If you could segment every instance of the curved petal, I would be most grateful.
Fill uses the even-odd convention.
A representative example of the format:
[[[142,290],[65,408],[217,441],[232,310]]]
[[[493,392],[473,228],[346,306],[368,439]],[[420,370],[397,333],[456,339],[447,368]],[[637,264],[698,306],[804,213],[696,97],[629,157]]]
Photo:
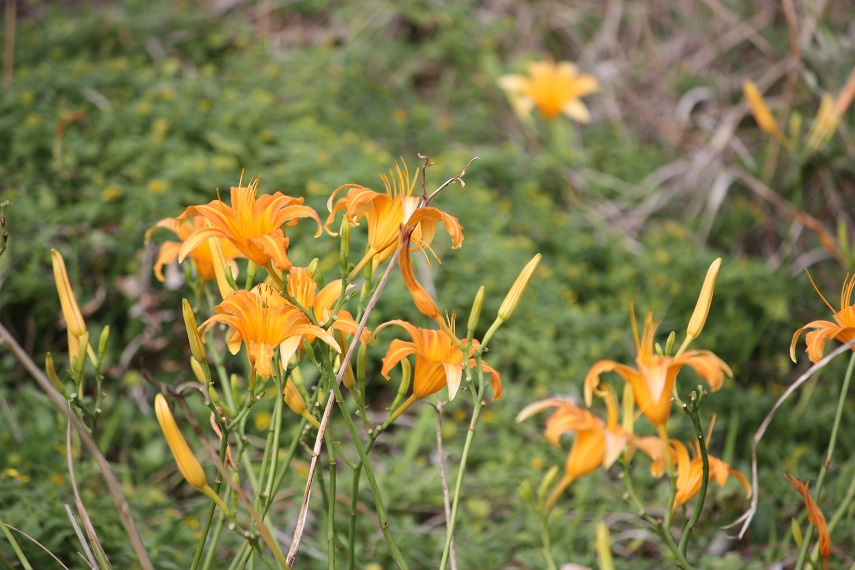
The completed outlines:
[[[462,370],[460,366],[445,363],[441,363],[445,370],[446,380],[446,385],[448,386],[449,396],[449,401],[453,400],[457,393],[462,379]]]
[[[388,381],[389,378],[389,372],[404,358],[417,352],[415,346],[412,342],[406,342],[395,338],[390,344],[386,354],[382,360],[383,365],[381,373]]]

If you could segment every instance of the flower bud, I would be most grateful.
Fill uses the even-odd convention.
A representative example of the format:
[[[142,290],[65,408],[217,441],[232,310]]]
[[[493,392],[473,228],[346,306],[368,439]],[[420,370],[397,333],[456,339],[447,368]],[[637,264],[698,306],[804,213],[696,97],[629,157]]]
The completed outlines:
[[[66,399],[68,398],[67,393],[63,384],[60,380],[56,372],[52,355],[49,351],[46,356],[45,367],[46,373],[51,383]]]
[[[206,376],[205,371],[201,363],[193,357],[191,357],[190,362],[191,368],[196,379],[201,385],[206,385],[208,381]]]
[[[539,252],[532,259],[523,269],[512,286],[500,307],[498,313],[498,318],[504,322],[510,318],[516,309],[519,302],[530,280],[542,257]]]
[[[318,421],[315,417],[308,413],[305,401],[302,395],[292,379],[288,378],[283,393],[286,405],[296,414],[301,416],[308,420],[314,427],[319,429],[320,425]]]
[[[110,331],[110,327],[106,325],[103,329],[99,339],[98,354],[98,360],[101,361],[106,351],[106,346],[109,339]]]
[[[483,307],[485,292],[485,287],[482,285],[477,292],[474,300],[467,325],[467,332],[468,336],[472,336],[477,326],[481,311]]]
[[[185,327],[187,332],[191,350],[194,359],[203,363],[206,359],[206,351],[204,343],[199,331],[195,315],[191,306],[187,299],[182,299],[182,310]]]
[[[347,271],[348,267],[350,248],[350,225],[347,216],[343,216],[340,231],[340,264],[343,273]]]
[[[602,570],[615,570],[611,549],[611,540],[609,530],[607,525],[603,520],[597,525],[596,534],[596,547],[597,557],[599,561],[599,568]]]
[[[745,97],[749,104],[752,113],[760,129],[776,139],[783,140],[784,136],[779,127],[757,86],[753,81],[748,80],[743,83],[743,92]]]
[[[349,363],[342,377],[342,381],[349,391],[354,391],[356,386],[353,368]],[[334,330],[334,336],[336,341],[343,350],[348,346],[347,339],[343,331],[339,330]],[[344,355],[341,355],[339,360],[343,360]]]
[[[155,398],[155,413],[169,448],[172,453],[179,470],[184,477],[193,487],[202,490],[207,486],[206,476],[201,466],[180,431],[170,410],[165,397],[160,393]]]
[[[713,294],[718,272],[722,261],[721,258],[717,258],[710,266],[706,276],[695,308],[687,329],[687,335],[692,338],[698,338],[702,331],[707,318]]]
[[[51,249],[51,257],[55,282],[61,304],[61,308],[69,334],[77,338],[83,335],[86,331],[86,326],[69,281],[64,261],[60,253],[56,249]]]

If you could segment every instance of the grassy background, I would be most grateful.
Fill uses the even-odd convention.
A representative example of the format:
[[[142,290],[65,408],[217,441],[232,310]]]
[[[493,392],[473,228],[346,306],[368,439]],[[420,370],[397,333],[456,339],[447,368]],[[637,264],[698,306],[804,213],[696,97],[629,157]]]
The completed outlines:
[[[512,419],[524,404],[551,394],[578,396],[585,372],[599,358],[632,359],[628,302],[663,319],[660,333],[684,329],[709,261],[724,257],[711,316],[700,343],[732,365],[736,377],[708,401],[719,416],[713,451],[747,472],[751,435],[784,387],[806,366],[790,364],[786,351],[792,332],[806,321],[829,316],[801,271],[809,263],[826,297],[834,300],[844,272],[792,216],[798,208],[829,227],[853,227],[851,115],[828,146],[797,164],[758,130],[741,96],[741,81],[753,78],[770,91],[776,112],[788,105],[810,122],[822,92],[837,92],[846,80],[855,44],[839,0],[817,15],[796,1],[796,33],[806,37],[795,54],[786,15],[776,2],[549,2],[370,0],[334,9],[324,1],[211,3],[167,2],[82,3],[65,9],[38,1],[19,6],[12,79],[0,92],[0,198],[14,202],[7,214],[10,247],[0,260],[0,319],[36,358],[64,350],[48,250],[61,249],[89,324],[112,328],[102,444],[123,482],[157,568],[186,568],[205,503],[180,481],[150,411],[153,389],[141,380],[141,372],[173,384],[187,379],[186,354],[171,343],[183,334],[176,321],[180,292],[166,289],[151,277],[154,246],[143,246],[143,232],[154,223],[237,183],[240,176],[261,176],[261,189],[305,196],[321,213],[333,188],[352,181],[378,189],[378,175],[400,156],[417,167],[417,153],[430,155],[429,185],[437,186],[477,155],[463,190],[453,186],[440,197],[440,207],[461,218],[467,241],[454,253],[440,235],[438,251],[444,263],[433,271],[441,306],[465,315],[479,284],[488,286],[487,315],[493,314],[520,267],[536,252],[543,252],[543,264],[512,322],[501,330],[487,360],[504,374],[507,398],[489,407],[471,459],[456,548],[461,568],[541,568],[537,519],[515,493],[522,481],[538,482],[546,466],[563,463],[565,452],[548,448],[537,420],[518,427]],[[705,568],[758,568],[794,558],[788,521],[800,511],[799,497],[783,481],[783,472],[814,478],[826,445],[842,365],[837,363],[783,412],[761,447],[761,510],[746,540],[728,543],[717,527],[736,518],[747,505],[737,485],[714,490],[693,550]],[[6,351],[0,351],[0,503],[4,520],[35,536],[67,562],[79,548],[61,504],[71,501],[64,456],[64,422]],[[403,554],[417,567],[434,566],[444,532],[431,410],[423,406],[382,439],[374,454]],[[593,566],[593,523],[605,519],[611,525],[618,566],[660,568],[664,560],[653,536],[630,512],[614,473],[597,473],[573,484],[552,524],[556,560]],[[602,93],[587,99],[594,118],[591,126],[565,126],[577,145],[573,159],[555,149],[553,126],[539,122],[529,130],[514,116],[495,80],[546,57],[577,62],[601,81]],[[76,463],[85,500],[116,568],[132,567],[132,556],[91,462]],[[829,512],[840,500],[853,470],[853,420],[846,415],[822,506]],[[298,469],[275,507],[277,526],[289,533],[306,475]],[[360,558],[390,565],[372,517],[360,518]],[[454,465],[465,434],[465,405],[454,403],[444,425],[445,443]],[[332,272],[331,243],[315,244],[297,231],[289,254],[298,266],[318,255]],[[376,319],[416,315],[401,283],[394,281]],[[323,521],[311,520],[303,552],[308,567],[325,565]],[[834,535],[836,563],[852,551],[852,536],[843,529]],[[664,502],[664,487],[651,481],[641,484],[652,504]],[[23,545],[37,567],[53,564],[35,546]],[[777,200],[764,198],[745,176],[769,186]],[[378,410],[388,394],[378,380]]]

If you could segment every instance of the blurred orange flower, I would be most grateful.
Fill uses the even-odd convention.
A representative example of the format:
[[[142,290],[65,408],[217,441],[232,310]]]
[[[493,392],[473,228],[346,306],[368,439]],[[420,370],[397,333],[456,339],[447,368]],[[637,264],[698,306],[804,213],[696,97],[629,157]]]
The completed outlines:
[[[322,340],[340,352],[340,348],[332,336],[319,326],[313,325],[302,311],[284,300],[270,286],[262,285],[255,288],[252,292],[243,290],[233,293],[215,308],[216,314],[203,323],[202,327],[218,322],[228,325],[238,333],[229,340],[229,349],[236,354],[241,341],[246,345],[250,363],[259,375],[266,378],[272,376],[272,362],[275,348],[282,346],[282,358],[285,362],[293,352],[302,335],[312,335]],[[288,339],[293,339],[289,344],[283,345]]]
[[[579,74],[576,65],[567,61],[557,63],[546,61],[530,64],[528,76],[508,75],[499,78],[499,85],[506,93],[516,113],[521,116],[527,116],[535,106],[546,119],[553,119],[562,113],[581,123],[590,123],[590,113],[580,98],[599,91],[599,83],[594,76],[587,74]]]
[[[703,477],[703,466],[699,444],[695,441],[694,452],[695,457],[690,460],[688,450],[682,442],[672,439],[670,443],[672,457],[677,467],[676,493],[673,506],[673,510],[686,503],[700,491]],[[723,487],[730,475],[736,478],[745,488],[747,497],[751,497],[751,487],[746,477],[723,461],[708,454],[709,472],[709,480],[714,480]]]
[[[302,205],[304,199],[287,196],[280,192],[270,195],[258,196],[258,180],[256,179],[246,187],[231,187],[231,207],[218,199],[206,205],[190,206],[176,219],[181,220],[191,216],[199,216],[204,218],[212,225],[194,230],[185,240],[179,251],[179,262],[210,238],[217,237],[229,241],[249,259],[258,265],[264,267],[271,263],[280,270],[287,270],[292,266],[286,252],[290,240],[284,234],[283,226],[296,224],[297,218],[310,217],[318,223],[317,237],[321,232],[319,216],[312,208]]]
[[[609,360],[602,360],[594,364],[587,374],[584,387],[585,403],[590,406],[594,392],[598,389],[601,375],[608,372],[614,372],[631,384],[636,404],[640,410],[655,427],[664,426],[671,413],[671,394],[678,374],[683,366],[689,366],[708,383],[712,391],[718,390],[722,385],[725,376],[732,377],[732,372],[728,365],[710,351],[702,350],[689,350],[673,357],[656,355],[653,349],[655,328],[659,325],[652,320],[652,313],[647,312],[641,338],[639,338],[635,316],[633,310],[631,318],[637,353],[636,361],[637,369]]]
[[[410,355],[415,355],[416,359],[413,377],[413,393],[409,400],[401,406],[405,409],[417,399],[431,395],[448,386],[450,400],[455,397],[462,379],[464,356],[445,331],[419,328],[405,321],[393,320],[376,327],[375,335],[384,328],[393,324],[402,327],[410,335],[412,342],[396,339],[391,342],[384,358],[381,372],[388,380],[390,371],[402,360]],[[483,371],[489,375],[494,395],[493,400],[502,398],[503,390],[499,373],[482,360]],[[474,367],[476,363],[474,359],[469,359],[469,366]],[[454,323],[446,325],[453,331]],[[477,349],[477,344],[471,350]]]
[[[181,242],[165,241],[161,246],[158,257],[154,265],[154,272],[157,279],[162,282],[165,280],[162,269],[166,265],[178,259],[179,253],[184,241],[195,231],[207,227],[207,222],[205,218],[197,216],[185,218],[181,220],[177,218],[165,218],[159,221],[146,232],[144,240],[148,243],[153,232],[159,228],[165,228],[171,231],[180,238]],[[207,241],[202,243],[187,255],[194,263],[197,273],[203,281],[209,281],[215,278],[213,259],[210,246]],[[235,264],[231,260],[238,257],[245,257],[229,240],[220,240],[222,244],[224,257],[231,267],[236,268]]]
[[[790,355],[792,360],[796,362],[795,349],[802,332],[810,330],[805,336],[806,344],[806,351],[811,362],[817,363],[822,357],[826,341],[832,339],[845,343],[855,339],[855,305],[851,304],[852,293],[855,286],[855,274],[851,275],[847,274],[842,288],[840,300],[840,310],[836,312],[819,290],[808,272],[811,282],[817,292],[833,314],[834,322],[823,320],[813,321],[795,331],[791,342]]]

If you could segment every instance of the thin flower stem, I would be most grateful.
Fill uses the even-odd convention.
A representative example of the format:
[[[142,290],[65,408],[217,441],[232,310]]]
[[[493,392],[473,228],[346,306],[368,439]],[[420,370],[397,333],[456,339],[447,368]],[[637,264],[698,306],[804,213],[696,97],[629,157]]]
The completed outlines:
[[[336,465],[334,444],[331,434],[327,433],[325,439],[329,461],[329,490],[328,509],[327,532],[328,554],[328,566],[329,570],[335,570],[336,566],[335,561],[335,540],[336,536],[335,529],[336,485]]]
[[[822,464],[814,491],[814,495],[819,502],[820,495],[827,472],[830,465],[836,442],[838,431],[844,408],[849,386],[855,367],[855,352],[852,352],[839,397],[829,442],[825,459]],[[812,537],[814,527],[811,524],[806,530],[795,567],[796,570],[803,568],[806,560],[809,547]]]
[[[33,570],[33,569],[14,536],[10,531],[4,521],[0,517],[0,529],[11,545],[15,553],[15,554],[25,570]]]
[[[549,532],[548,519],[553,509],[543,509],[541,516],[541,537],[543,545],[543,553],[547,568],[547,570],[559,570],[552,555],[551,548],[551,540]]]
[[[709,461],[703,429],[701,425],[698,413],[703,399],[703,391],[699,385],[699,396],[697,402],[690,405],[685,405],[684,410],[690,417],[695,430],[702,460],[702,473],[701,486],[698,495],[697,505],[692,515],[686,524],[681,535],[679,545],[680,552],[687,557],[688,542],[692,532],[701,514],[703,509],[708,488],[709,478]]]
[[[440,478],[443,495],[443,503],[446,519],[447,526],[450,525],[451,513],[450,499],[445,468],[442,433],[442,416],[445,404],[439,398],[436,407],[437,418],[436,431],[437,441],[438,465],[440,473]],[[457,570],[457,564],[453,539],[450,548],[450,562],[451,570]]]
[[[439,570],[445,570],[449,557],[461,492],[465,469],[472,441],[474,437],[476,426],[483,406],[476,403],[473,412],[458,469],[457,478],[455,486],[450,520],[448,525],[446,538]]]
[[[334,395],[357,450],[373,493],[377,509],[378,520],[393,559],[401,570],[408,568],[398,547],[391,535],[385,509],[379,489],[365,449],[360,440],[356,429],[337,382],[333,382],[332,386]]]
[[[293,567],[302,540],[314,476],[319,458],[324,435],[332,410],[335,396],[334,392],[329,395],[319,427],[312,453],[312,457],[309,468],[306,486],[291,545],[287,555],[287,561],[289,566]],[[342,360],[339,371],[335,379],[334,385],[336,389],[340,383],[351,361],[359,341],[360,336],[366,325],[382,290],[390,277],[397,260],[397,254],[390,259],[387,267],[366,307],[346,354]]]
[[[217,505],[212,501],[208,511],[200,538],[195,551],[194,558],[191,565],[191,570],[196,570],[201,559]],[[225,461],[226,455],[226,451],[228,447],[228,432],[224,432],[221,439],[220,460]],[[214,488],[215,493],[219,494],[222,482],[222,475],[218,474]]]

